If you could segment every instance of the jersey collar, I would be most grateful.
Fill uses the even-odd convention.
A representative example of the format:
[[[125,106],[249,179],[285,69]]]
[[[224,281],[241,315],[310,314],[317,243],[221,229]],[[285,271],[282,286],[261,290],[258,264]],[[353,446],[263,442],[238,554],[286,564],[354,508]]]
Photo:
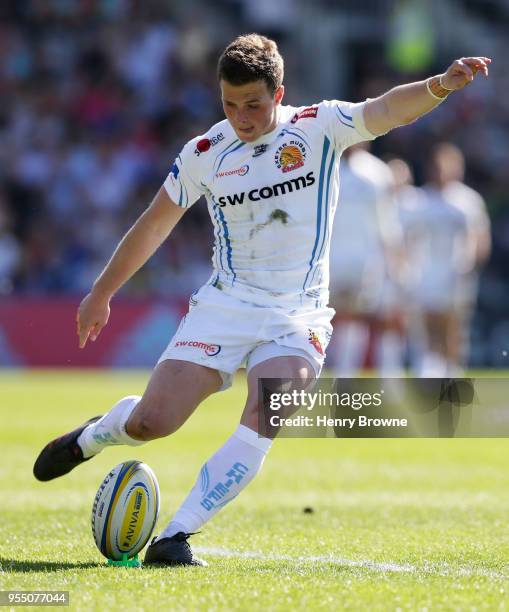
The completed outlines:
[[[248,143],[253,148],[262,144],[269,144],[276,137],[280,130],[281,112],[280,106],[278,106],[276,110],[276,124],[275,128],[271,131],[261,136],[256,140]]]

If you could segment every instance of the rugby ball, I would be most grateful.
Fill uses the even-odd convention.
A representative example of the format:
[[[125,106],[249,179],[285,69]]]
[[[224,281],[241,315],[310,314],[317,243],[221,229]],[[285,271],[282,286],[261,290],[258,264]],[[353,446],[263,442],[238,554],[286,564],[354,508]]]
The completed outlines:
[[[91,517],[93,537],[100,552],[109,559],[120,560],[125,553],[128,558],[134,557],[145,545],[153,532],[158,516],[160,499],[158,482],[154,473],[146,464],[135,460],[131,460],[118,465],[107,474],[100,486],[94,500]]]

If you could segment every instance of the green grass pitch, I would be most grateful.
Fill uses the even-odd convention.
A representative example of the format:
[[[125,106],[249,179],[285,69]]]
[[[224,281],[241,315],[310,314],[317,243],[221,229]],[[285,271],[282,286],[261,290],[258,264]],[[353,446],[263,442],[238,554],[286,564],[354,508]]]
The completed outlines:
[[[158,529],[164,526],[191,487],[202,464],[236,427],[246,394],[242,376],[232,390],[209,399],[176,435],[135,449],[125,447],[110,449],[65,477],[49,483],[35,482],[31,470],[36,454],[49,439],[102,412],[121,396],[144,391],[148,372],[54,372],[0,371],[0,489],[2,493],[2,518],[0,522],[0,589],[43,590],[69,590],[72,609],[85,610],[316,610],[500,610],[509,609],[509,490],[508,447],[506,439],[476,440],[277,440],[256,480],[192,539],[192,544],[210,564],[208,568],[150,569],[109,568],[93,543],[89,515],[96,490],[108,470],[121,461],[134,458],[146,461],[156,472],[161,487],[162,503]],[[314,513],[302,512],[309,505]]]

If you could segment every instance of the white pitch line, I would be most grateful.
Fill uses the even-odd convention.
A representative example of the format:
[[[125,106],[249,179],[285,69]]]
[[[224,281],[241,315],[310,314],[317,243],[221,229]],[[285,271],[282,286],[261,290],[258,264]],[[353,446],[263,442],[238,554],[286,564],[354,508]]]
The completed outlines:
[[[265,560],[288,561],[301,564],[306,563],[311,563],[332,564],[347,567],[360,567],[385,572],[397,572],[412,573],[417,571],[416,567],[409,565],[400,565],[393,563],[376,562],[368,560],[362,560],[358,561],[330,556],[320,556],[294,557],[289,555],[271,554],[266,554],[256,551],[246,551],[240,552],[222,548],[210,547],[195,547],[196,552],[203,554],[209,554],[213,556],[217,556],[235,558],[249,558]]]
[[[484,576],[489,578],[507,580],[509,575],[485,568],[461,567],[452,567],[442,561],[435,565],[430,563],[420,567],[408,564],[402,565],[390,562],[378,562],[370,560],[354,560],[331,556],[307,556],[295,557],[284,554],[265,554],[259,551],[238,551],[217,547],[193,547],[196,552],[219,557],[268,560],[289,561],[298,564],[312,563],[323,564],[331,564],[343,567],[358,568],[366,568],[374,571],[400,573],[422,573],[456,577],[469,576]]]

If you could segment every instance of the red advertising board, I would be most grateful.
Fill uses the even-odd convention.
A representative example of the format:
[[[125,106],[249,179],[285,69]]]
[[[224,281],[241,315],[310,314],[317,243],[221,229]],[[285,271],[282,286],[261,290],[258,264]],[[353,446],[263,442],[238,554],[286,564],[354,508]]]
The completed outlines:
[[[184,301],[113,300],[110,320],[97,341],[87,343],[85,349],[79,350],[76,332],[76,311],[79,301],[66,298],[27,298],[7,299],[0,299],[0,366],[59,367],[99,367],[103,366],[132,367],[153,367],[175,331],[182,316],[188,307]]]

